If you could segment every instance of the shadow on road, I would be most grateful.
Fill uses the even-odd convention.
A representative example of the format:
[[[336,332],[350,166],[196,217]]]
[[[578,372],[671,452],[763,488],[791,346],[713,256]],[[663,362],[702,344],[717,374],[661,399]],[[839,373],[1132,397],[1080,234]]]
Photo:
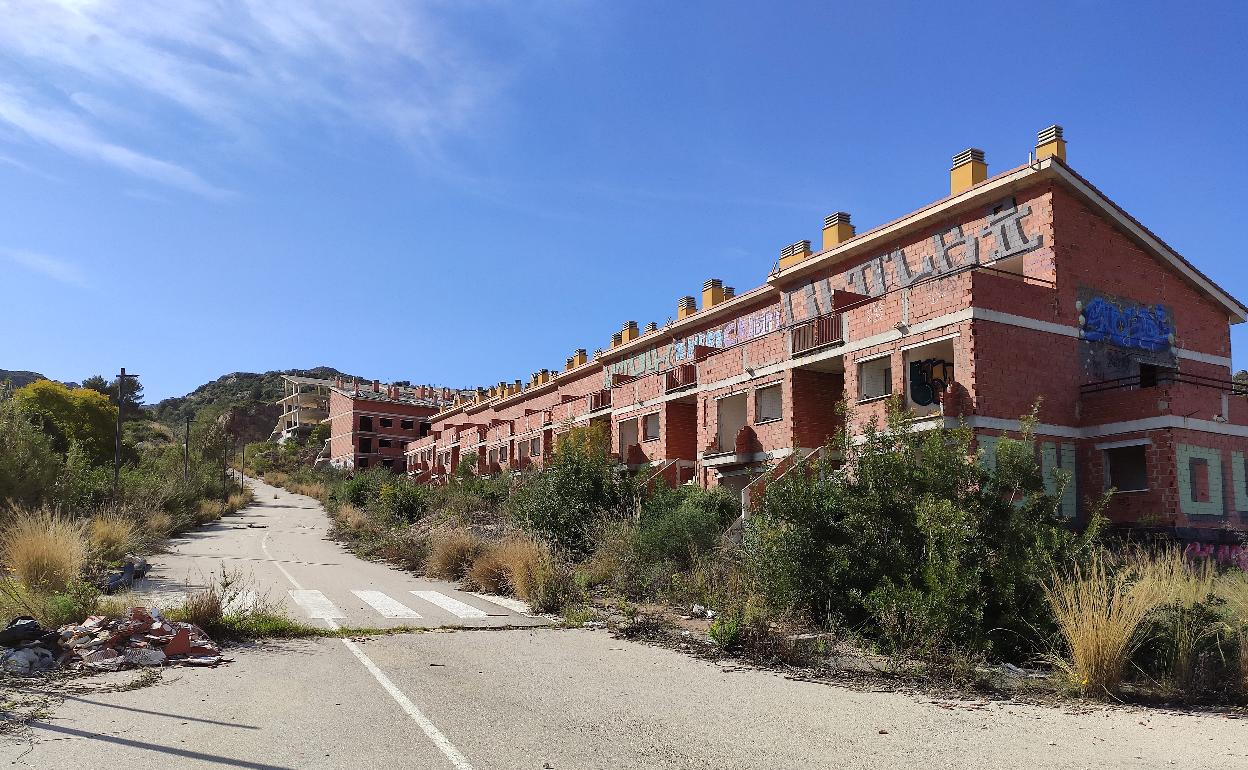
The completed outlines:
[[[147,750],[221,765],[256,770],[295,770],[294,768],[249,761],[185,749],[181,749],[143,741],[90,732],[44,722],[35,721],[28,724],[33,729],[104,742],[135,749]]]

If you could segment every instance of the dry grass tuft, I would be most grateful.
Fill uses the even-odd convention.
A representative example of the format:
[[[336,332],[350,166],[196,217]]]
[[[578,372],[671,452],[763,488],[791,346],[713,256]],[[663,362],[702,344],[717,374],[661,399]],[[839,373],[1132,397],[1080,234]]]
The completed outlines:
[[[1123,670],[1129,658],[1141,642],[1139,630],[1150,613],[1170,600],[1174,591],[1174,569],[1172,564],[1155,560],[1143,554],[1134,554],[1116,569],[1107,564],[1104,555],[1097,555],[1087,567],[1076,568],[1070,576],[1055,575],[1045,591],[1069,653],[1069,660],[1059,661],[1072,685],[1084,693],[1113,693],[1121,683]]]
[[[508,590],[517,597],[528,600],[532,598],[536,590],[538,577],[543,560],[549,557],[549,549],[530,538],[521,536],[514,536],[506,539],[495,548],[495,553],[505,572]]]
[[[48,511],[18,510],[0,536],[0,556],[3,562],[25,586],[42,591],[60,592],[79,577],[88,557],[89,547],[82,523]]]
[[[148,513],[145,519],[144,529],[147,533],[149,538],[156,540],[169,536],[172,532],[174,527],[174,521],[171,515],[164,511],[158,510]]]
[[[119,513],[105,513],[92,518],[87,529],[92,554],[100,560],[111,563],[121,560],[129,551],[134,550],[138,537],[138,529],[133,521]]]
[[[468,529],[444,529],[432,533],[430,537],[430,551],[426,566],[426,573],[432,577],[450,580],[457,580],[463,578],[483,548],[483,543]]]
[[[235,512],[250,505],[254,499],[253,493],[248,489],[241,492],[236,492],[229,495],[225,507],[228,512]]]
[[[465,575],[465,582],[470,589],[501,595],[508,594],[509,584],[508,575],[504,564],[499,557],[500,546],[485,546],[472,562]]]
[[[351,533],[358,533],[372,526],[372,522],[365,512],[349,504],[343,503],[337,510],[334,515],[339,527]]]
[[[199,500],[198,509],[195,516],[196,523],[200,524],[204,524],[219,520],[222,516],[224,512],[223,505],[220,500],[206,500]]]

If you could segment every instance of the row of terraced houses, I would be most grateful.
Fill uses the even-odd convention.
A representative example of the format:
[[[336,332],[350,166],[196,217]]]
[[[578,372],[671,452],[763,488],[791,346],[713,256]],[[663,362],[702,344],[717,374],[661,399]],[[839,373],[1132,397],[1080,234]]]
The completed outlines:
[[[817,452],[843,427],[859,435],[870,420],[883,420],[889,398],[901,398],[919,429],[964,423],[973,429],[984,462],[993,462],[996,442],[1020,432],[1020,418],[1039,403],[1036,450],[1047,480],[1056,485],[1058,468],[1072,475],[1060,506],[1077,523],[1108,487],[1115,489],[1106,514],[1115,522],[1170,527],[1186,538],[1225,543],[1248,523],[1248,404],[1232,377],[1229,326],[1245,321],[1248,309],[1070,167],[1060,126],[1040,131],[1032,161],[991,177],[982,151],[970,148],[954,157],[949,196],[861,234],[844,211],[826,217],[818,249],[804,239],[784,248],[763,285],[738,293],[715,278],[705,281],[700,297],[679,298],[675,320],[661,327],[626,321],[603,350],[575,350],[562,367],[472,392],[452,393],[414,418],[422,422],[388,463],[425,483],[439,483],[465,460],[486,475],[540,468],[562,431],[597,422],[609,431],[618,462],[651,478],[729,488],[749,502],[766,470],[778,473]],[[357,467],[377,439],[376,392],[332,389],[354,421],[349,432],[334,428],[335,463]]]

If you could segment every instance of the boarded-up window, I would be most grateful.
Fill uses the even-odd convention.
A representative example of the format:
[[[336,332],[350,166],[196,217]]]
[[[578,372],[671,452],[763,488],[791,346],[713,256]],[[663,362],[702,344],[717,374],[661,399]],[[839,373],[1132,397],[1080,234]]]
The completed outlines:
[[[643,434],[644,440],[655,440],[659,438],[660,431],[659,420],[659,415],[657,412],[645,416],[643,420]]]
[[[755,423],[763,423],[781,419],[782,413],[782,387],[778,384],[757,390],[755,395],[756,399],[755,410],[756,408]]]

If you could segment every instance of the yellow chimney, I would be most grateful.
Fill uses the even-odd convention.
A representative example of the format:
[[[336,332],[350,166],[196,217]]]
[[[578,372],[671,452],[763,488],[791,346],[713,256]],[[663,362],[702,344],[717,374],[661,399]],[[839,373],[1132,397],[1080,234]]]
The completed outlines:
[[[789,245],[783,248],[780,253],[779,268],[783,270],[807,258],[811,254],[810,243],[808,240],[802,240]]]
[[[1063,137],[1063,128],[1059,125],[1055,124],[1038,132],[1036,151],[1036,160],[1042,160],[1049,157],[1056,157],[1065,163],[1066,157],[1066,142]]]
[[[854,237],[855,229],[851,222],[849,213],[843,212],[836,212],[825,218],[823,229],[823,250],[828,250]]]
[[[950,174],[950,183],[951,195],[955,195],[966,190],[987,179],[987,166],[983,151],[976,148],[968,148],[953,157],[953,164]]]
[[[580,366],[588,362],[588,358],[586,349],[578,349],[574,352],[573,363],[574,367]]]
[[[621,332],[621,342],[626,343],[638,338],[639,334],[638,325],[636,321],[628,321],[623,324]]]
[[[702,295],[703,300],[702,304],[703,310],[708,309],[722,302],[724,298],[722,280],[713,278],[707,280],[704,284]]]
[[[564,371],[572,369],[574,365],[574,357],[568,357],[565,361],[565,367]]]
[[[686,296],[679,299],[678,304],[678,321],[696,313],[697,307],[695,298],[691,296]]]
[[[617,332],[612,335],[611,348],[619,347],[622,343],[623,338],[621,332]]]

